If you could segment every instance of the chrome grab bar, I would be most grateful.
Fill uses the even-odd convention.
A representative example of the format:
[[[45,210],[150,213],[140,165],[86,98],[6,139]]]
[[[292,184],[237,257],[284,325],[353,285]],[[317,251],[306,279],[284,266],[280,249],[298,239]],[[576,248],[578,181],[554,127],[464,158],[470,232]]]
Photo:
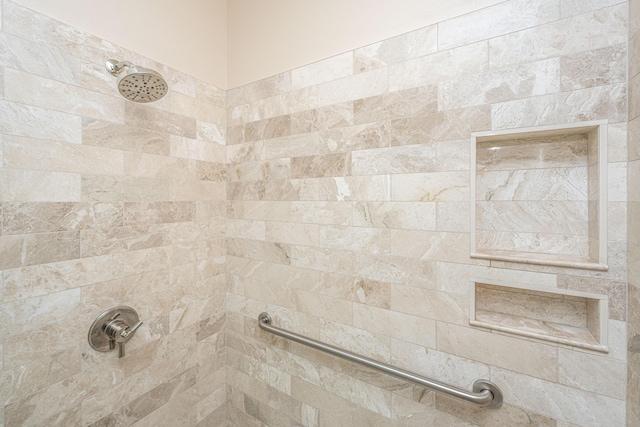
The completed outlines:
[[[473,392],[420,376],[416,374],[351,352],[274,326],[271,323],[271,318],[268,313],[264,312],[258,316],[259,327],[266,331],[335,356],[348,360],[425,387],[462,399],[480,406],[486,406],[490,408],[497,408],[501,406],[503,400],[501,390],[491,381],[479,379],[473,383]]]

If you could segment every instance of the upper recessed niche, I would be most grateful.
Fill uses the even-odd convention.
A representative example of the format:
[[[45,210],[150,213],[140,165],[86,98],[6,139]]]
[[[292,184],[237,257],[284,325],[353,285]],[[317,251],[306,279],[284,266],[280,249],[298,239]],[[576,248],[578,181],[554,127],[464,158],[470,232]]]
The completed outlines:
[[[607,242],[606,227],[607,199],[606,122],[598,121],[556,126],[473,133],[471,140],[471,257],[504,261],[600,270],[607,270]]]

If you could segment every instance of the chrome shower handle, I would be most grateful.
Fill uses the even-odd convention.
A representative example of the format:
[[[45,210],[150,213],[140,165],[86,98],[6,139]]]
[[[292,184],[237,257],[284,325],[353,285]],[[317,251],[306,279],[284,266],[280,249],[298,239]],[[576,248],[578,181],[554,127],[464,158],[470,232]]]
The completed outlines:
[[[89,331],[89,343],[96,350],[104,352],[115,349],[117,343],[118,353],[118,357],[121,358],[125,356],[125,344],[132,338],[136,331],[142,324],[137,313],[132,308],[125,306],[119,306],[108,310],[99,315],[93,323]]]

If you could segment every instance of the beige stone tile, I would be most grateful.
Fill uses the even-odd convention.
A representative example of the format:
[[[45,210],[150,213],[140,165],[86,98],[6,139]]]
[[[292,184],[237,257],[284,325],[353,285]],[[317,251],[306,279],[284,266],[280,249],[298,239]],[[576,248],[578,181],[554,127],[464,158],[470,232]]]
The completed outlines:
[[[394,339],[392,339],[391,347],[392,357],[392,364],[404,369],[416,372],[417,374],[462,388],[469,388],[476,379],[489,378],[489,366],[487,365],[429,348]]]
[[[436,202],[437,207],[436,214],[437,218],[435,230],[449,232],[469,232],[470,226],[470,219],[469,204],[464,202]]]
[[[491,379],[501,386],[505,402],[522,406],[526,410],[530,410],[551,417],[579,425],[624,425],[624,401],[577,389],[563,385],[492,367],[491,372]]]
[[[600,48],[625,42],[627,38],[627,28],[626,23],[628,12],[625,5],[617,5],[572,17],[551,22],[547,24],[493,38],[489,42],[489,60],[492,68],[498,68],[514,64],[523,63],[563,55],[567,55]],[[567,27],[574,29],[570,33],[566,32]]]
[[[319,242],[321,247],[333,249],[379,254],[389,254],[390,248],[390,231],[376,228],[354,227],[321,226],[319,232]]]
[[[133,103],[125,103],[125,125],[136,126],[155,132],[190,138],[196,138],[197,133],[196,126],[196,119],[160,110],[155,108]]]
[[[357,253],[355,256],[355,272],[360,276],[377,281],[382,281],[386,283],[406,285],[419,287],[432,288],[436,278],[436,270],[435,262],[429,260],[413,259],[408,258]]]
[[[421,173],[391,175],[391,200],[396,201],[422,202],[445,201],[462,201],[468,199],[469,183],[469,171],[456,171],[452,172],[443,172]]]
[[[612,46],[561,57],[560,68],[561,87],[562,91],[567,91],[599,86],[624,83],[626,76],[626,71],[623,65],[627,47],[623,44]]]
[[[122,205],[118,203],[97,203],[93,204],[81,203],[25,203],[17,202],[11,203],[7,202],[2,205],[3,214],[2,219],[3,234],[15,234],[78,230],[88,228],[103,228],[121,226],[123,221],[123,214]]]
[[[291,71],[291,78],[292,88],[297,89],[308,87],[335,80],[351,75],[353,72],[353,52],[349,52],[338,55],[295,69]]]
[[[390,341],[389,337],[370,330],[342,324],[331,321],[321,320],[321,340],[329,344],[384,363],[389,363],[390,353]]]
[[[8,101],[29,105],[55,111],[119,123],[124,121],[125,100],[121,98],[116,98],[72,85],[8,68],[4,72],[4,81],[6,88],[4,92],[4,98]]]
[[[23,256],[24,240],[23,236],[18,235],[16,236],[0,236],[0,252],[2,253],[2,257],[0,261],[0,268],[5,269],[19,267],[23,265]]]
[[[292,253],[293,251],[290,245],[255,240],[239,239],[227,239],[227,253],[234,256],[247,257],[258,260],[272,262],[276,262],[288,264],[291,263]]]
[[[362,201],[390,201],[390,178],[387,174],[377,176],[350,176],[320,179],[319,196],[320,200],[335,201],[361,200]]]
[[[456,294],[409,286],[399,285],[394,285],[391,289],[391,310],[426,318],[461,325],[467,325],[469,320],[468,295]]]
[[[122,175],[124,171],[123,152],[99,147],[86,146],[81,144],[72,144],[11,136],[6,136],[4,144],[4,161],[5,167],[23,169],[113,175]]]
[[[89,257],[127,251],[132,250],[145,249],[167,245],[169,241],[167,233],[162,227],[136,227],[126,226],[107,230],[97,229],[84,230],[80,232],[80,242],[83,257]]]
[[[336,225],[351,225],[351,203],[324,201],[317,202],[301,201],[291,202],[291,221],[298,223],[333,224]]]
[[[429,86],[424,86],[395,92],[385,93],[381,95],[375,96],[354,101],[354,120],[357,124],[430,114],[437,112],[437,86],[433,85]]]
[[[413,145],[366,150],[354,151],[351,157],[352,164],[351,173],[355,175],[370,175],[393,174],[427,172],[435,171],[436,167],[435,145],[431,144],[423,144],[421,145]]]
[[[420,317],[360,304],[353,304],[353,325],[358,328],[364,329],[373,333],[382,335],[420,345],[429,348],[435,348],[436,344],[436,321]]]
[[[443,232],[404,230],[392,230],[391,235],[391,255],[405,257],[448,262],[468,262],[469,257],[466,243],[469,237],[467,233],[453,232]]]
[[[7,202],[69,202],[80,201],[81,187],[81,178],[79,174],[71,173],[40,171],[35,171],[16,169],[2,169],[0,172],[0,200]]]
[[[168,155],[170,151],[170,143],[168,135],[143,129],[139,127],[106,122],[96,120],[84,119],[82,126],[82,145],[88,145],[123,150],[144,152],[149,154]]]
[[[525,410],[518,406],[505,403],[502,404],[499,411],[492,411],[442,394],[436,395],[436,402],[435,406],[438,410],[453,415],[459,423],[461,419],[466,420],[476,426],[488,427],[495,426],[509,426],[564,427],[576,427],[575,425],[561,424],[551,417],[544,416],[531,411]]]
[[[439,351],[452,354],[469,359],[500,367],[555,382],[558,378],[558,356],[557,349],[553,346],[505,336],[467,327],[462,327],[440,322],[438,322],[437,331],[437,347]]]
[[[143,225],[165,223],[183,222],[195,220],[196,208],[196,203],[191,201],[183,202],[130,202],[124,203],[123,218],[124,225],[128,226],[135,225]]]
[[[622,0],[589,0],[585,1],[577,0],[563,0],[560,5],[561,15],[563,17],[578,15],[602,8],[622,3]]]
[[[627,123],[608,124],[607,148],[608,160],[610,162],[622,162],[628,160],[628,137],[629,135]]]
[[[599,294],[604,294],[608,295],[609,309],[609,315],[610,319],[620,320],[624,320],[625,316],[625,302],[626,287],[623,281],[610,280],[599,278],[592,278],[560,274],[558,277],[558,287],[562,289],[568,289]]]
[[[340,176],[351,175],[351,163],[349,154],[336,153],[318,156],[296,157],[291,159],[291,178],[298,178],[321,177],[334,176]]]
[[[438,110],[445,110],[468,107],[476,105],[488,104],[560,92],[560,62],[558,58],[550,59],[487,72],[480,75],[467,76],[453,80],[443,82],[438,85]]]
[[[351,274],[353,270],[353,263],[354,253],[351,251],[345,251],[333,249],[320,248],[301,246],[292,246],[291,264],[295,266],[342,274]]]
[[[0,103],[0,132],[7,134],[59,141],[77,144],[81,143],[81,117],[76,115],[60,112],[48,110],[33,106],[10,102],[2,100]]]
[[[354,202],[353,207],[353,225],[361,227],[370,227],[400,229],[419,230],[436,230],[436,206],[434,203],[422,202],[372,202]]]
[[[216,121],[218,123],[213,123],[200,120],[197,121],[197,139],[222,145],[226,145],[226,133],[224,123],[224,116]]]
[[[235,201],[226,203],[226,217],[231,218],[252,220],[275,221],[291,221],[291,202],[267,201]]]
[[[325,106],[382,94],[389,89],[389,75],[386,69],[381,69],[353,75],[324,83],[318,85],[318,106]]]
[[[0,43],[5,47],[0,54],[0,65],[18,69],[30,73],[71,84],[79,84],[81,81],[81,63],[80,59],[55,48],[47,46],[44,44],[30,41],[23,38],[14,36],[4,32],[0,34]]]
[[[445,141],[436,143],[436,152],[437,160],[436,165],[437,171],[469,170],[470,164],[469,140],[464,140],[458,141]]]
[[[250,142],[254,141],[287,136],[291,134],[291,115],[284,115],[247,123],[244,127],[243,138],[243,142]]]
[[[305,133],[311,133],[317,131],[343,127],[352,125],[354,121],[353,102],[350,101],[321,107],[314,109],[297,112],[291,114],[291,132],[293,135]]]
[[[214,162],[208,162],[196,161],[196,176],[198,180],[216,181],[220,182],[222,181],[226,182],[229,178],[228,173],[228,165],[224,163]]]
[[[640,116],[640,103],[638,100],[638,95],[640,92],[640,75],[636,75],[636,76],[629,80],[629,112],[628,110],[629,117],[634,118]]]
[[[320,235],[319,226],[315,224],[301,224],[281,222],[268,222],[266,225],[266,230],[265,235],[266,240],[297,245],[318,246],[320,242]]]
[[[624,385],[627,366],[624,362],[608,360],[597,355],[563,349],[558,349],[558,383],[570,386],[583,390],[589,391],[618,399],[624,400],[626,395]]]
[[[269,97],[274,96],[280,93],[290,91],[292,88],[292,79],[290,70],[246,85],[241,89],[244,93],[245,102],[252,102]]]
[[[353,68],[355,73],[360,73],[376,69],[382,68],[389,65],[427,55],[437,51],[437,26],[429,26],[397,36],[389,38],[377,43],[371,44],[361,48],[354,50],[354,63]]]
[[[227,219],[225,226],[225,237],[240,238],[259,240],[265,240],[266,228],[264,221],[256,221],[236,219]]]
[[[276,159],[265,161],[248,161],[228,166],[228,172],[229,180],[234,181],[258,181],[271,180],[288,179],[291,175],[291,159]]]
[[[630,79],[637,77],[638,72],[640,72],[640,58],[638,54],[637,56],[638,49],[640,46],[640,32],[632,33],[630,28],[630,34],[631,36],[629,40],[628,51],[632,54],[630,54],[628,59],[629,63],[629,70],[628,75]],[[634,23],[630,22],[630,26]]]
[[[29,265],[42,264],[72,259],[80,257],[80,236],[78,232],[59,232],[55,233],[51,233],[33,234],[25,236],[24,243],[24,265]]]
[[[517,100],[492,105],[492,120],[494,129],[514,128],[576,122],[577,121],[607,119],[612,122],[621,122],[627,120],[624,106],[626,101],[625,85],[616,85],[580,90],[553,95],[547,95],[531,99]]]
[[[220,145],[194,139],[172,136],[170,137],[169,148],[171,156],[195,160],[213,162],[223,162],[225,158],[225,148]]]
[[[546,1],[512,0],[481,9],[455,18],[438,23],[438,50],[444,50],[479,41],[541,25],[558,19],[560,15],[560,0]]]
[[[489,62],[487,41],[473,44],[432,54],[388,66],[389,78],[389,90],[394,91],[438,83],[449,80],[453,77],[459,78],[468,75],[478,74],[488,69]]]
[[[267,159],[273,159],[285,157],[301,157],[315,155],[319,153],[320,147],[320,140],[319,133],[307,133],[300,135],[294,135],[287,137],[270,139],[264,142],[264,157]]]

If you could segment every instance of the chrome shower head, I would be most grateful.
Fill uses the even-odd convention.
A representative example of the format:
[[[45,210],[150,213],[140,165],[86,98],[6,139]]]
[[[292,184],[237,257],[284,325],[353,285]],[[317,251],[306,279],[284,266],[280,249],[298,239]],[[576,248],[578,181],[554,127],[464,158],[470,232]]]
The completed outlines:
[[[127,61],[118,61],[111,59],[106,62],[106,68],[112,75],[117,76],[127,67],[126,74],[118,80],[118,88],[120,93],[127,99],[134,102],[145,103],[156,101],[165,96],[168,90],[168,84],[159,73],[153,70],[137,66]]]

